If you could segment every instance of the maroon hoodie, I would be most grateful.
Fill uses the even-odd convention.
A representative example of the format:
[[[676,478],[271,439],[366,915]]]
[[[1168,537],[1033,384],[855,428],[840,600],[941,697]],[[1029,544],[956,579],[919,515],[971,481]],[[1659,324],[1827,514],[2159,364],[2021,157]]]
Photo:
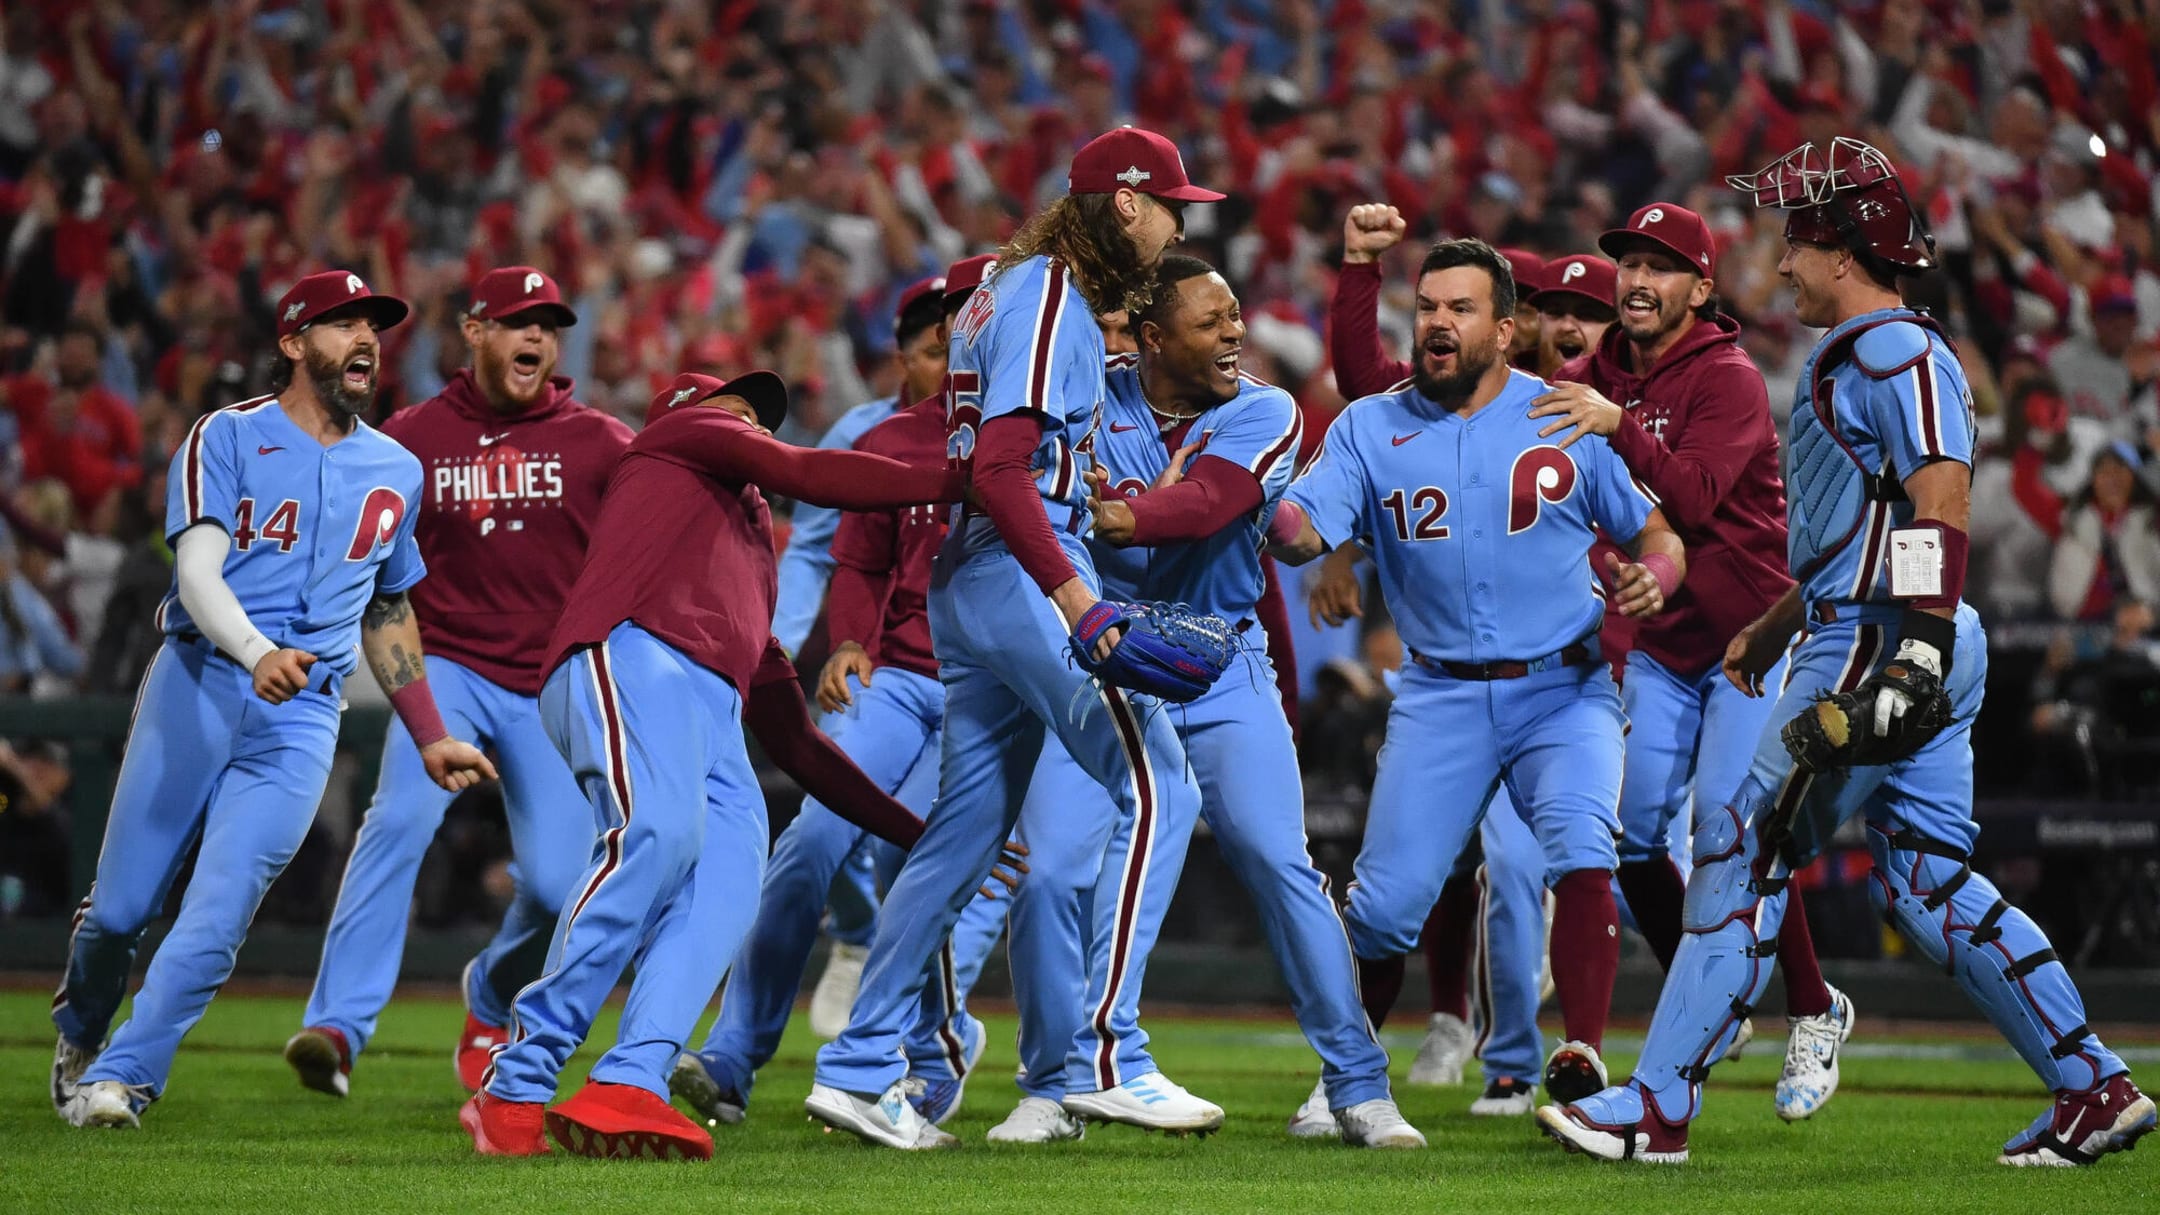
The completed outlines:
[[[1561,368],[1555,379],[1587,383],[1627,411],[1610,443],[1637,478],[1660,500],[1661,510],[1687,546],[1687,576],[1662,613],[1641,623],[1634,645],[1682,678],[1696,678],[1718,665],[1731,638],[1768,608],[1792,583],[1786,571],[1785,500],[1778,459],[1778,440],[1762,375],[1738,345],[1738,322],[1722,316],[1693,326],[1643,377],[1632,371],[1632,350],[1618,324],[1609,329],[1595,350]]]
[[[551,632],[582,565],[606,485],[633,434],[621,421],[573,400],[571,379],[553,376],[537,402],[521,414],[495,413],[467,367],[434,398],[393,414],[381,428],[420,459],[424,469],[424,501],[416,523],[416,539],[431,574],[410,592],[427,652],[461,664],[494,683],[528,697],[538,695]]]

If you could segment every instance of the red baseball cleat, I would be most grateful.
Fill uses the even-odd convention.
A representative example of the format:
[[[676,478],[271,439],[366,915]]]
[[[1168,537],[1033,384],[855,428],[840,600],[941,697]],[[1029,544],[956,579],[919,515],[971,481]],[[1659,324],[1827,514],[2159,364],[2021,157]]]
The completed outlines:
[[[556,1142],[572,1153],[597,1158],[676,1160],[710,1160],[713,1149],[711,1135],[658,1096],[635,1085],[590,1081],[581,1091],[546,1112],[546,1127]]]
[[[2117,1074],[2086,1093],[2059,1093],[2056,1101],[2034,1123],[2006,1144],[1998,1163],[2014,1166],[2072,1167],[2090,1165],[2108,1153],[2132,1150],[2140,1138],[2156,1129],[2156,1102],[2141,1093],[2126,1074]]]
[[[294,1035],[284,1047],[283,1057],[294,1070],[305,1088],[342,1098],[348,1095],[352,1056],[348,1041],[342,1031],[332,1028],[310,1026]]]
[[[487,1024],[468,1011],[454,1056],[455,1069],[460,1081],[468,1092],[478,1093],[483,1089],[487,1070],[491,1064],[493,1048],[506,1041],[507,1033],[505,1027]]]
[[[476,1154],[495,1156],[537,1156],[551,1153],[543,1127],[544,1104],[536,1102],[509,1102],[483,1091],[478,1093],[459,1110],[459,1123],[472,1137]]]

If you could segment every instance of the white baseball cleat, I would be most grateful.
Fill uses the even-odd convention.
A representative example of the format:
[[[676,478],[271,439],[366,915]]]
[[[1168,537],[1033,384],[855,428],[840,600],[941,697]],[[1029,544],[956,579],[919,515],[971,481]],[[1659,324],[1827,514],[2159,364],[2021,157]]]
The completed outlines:
[[[78,1087],[62,1114],[71,1125],[85,1128],[140,1129],[139,1110],[151,1100],[147,1090],[115,1081],[100,1081]]]
[[[74,1096],[79,1086],[80,1078],[101,1052],[98,1048],[86,1048],[78,1046],[62,1035],[57,1038],[51,1073],[51,1098],[56,1112],[65,1117],[67,1104]]]
[[[1380,1149],[1403,1149],[1424,1148],[1428,1145],[1425,1137],[1402,1117],[1393,1099],[1379,1098],[1366,1101],[1345,1109],[1338,1116],[1342,1139],[1346,1145]]]
[[[1755,1031],[1751,1017],[1743,1017],[1739,1022],[1734,1038],[1720,1057],[1719,1062],[1730,1062],[1740,1060],[1745,1049],[1752,1041],[1755,1036]]]
[[[1067,1113],[1094,1120],[1119,1123],[1168,1132],[1206,1134],[1221,1128],[1225,1113],[1219,1106],[1197,1097],[1158,1071],[1133,1078],[1114,1088],[1067,1095],[1061,1103]]]
[[[1470,1027],[1462,1018],[1450,1013],[1435,1013],[1429,1019],[1427,1031],[1409,1071],[1406,1082],[1413,1085],[1432,1086],[1450,1086],[1462,1083],[1465,1065],[1472,1052],[1474,1036]]]
[[[1520,1116],[1533,1112],[1537,1086],[1533,1083],[1508,1077],[1498,1077],[1487,1083],[1482,1095],[1471,1104],[1468,1111],[1475,1116],[1500,1117]]]
[[[1833,986],[1831,1011],[1818,1016],[1788,1018],[1790,1029],[1783,1069],[1773,1096],[1778,1117],[1789,1122],[1804,1120],[1820,1110],[1836,1092],[1840,1081],[1839,1050],[1853,1032],[1855,1011],[1850,999]]]
[[[814,1034],[825,1040],[835,1039],[846,1030],[869,952],[869,948],[835,941],[831,946],[826,964],[812,995],[809,1012],[809,1024]]]
[[[1030,1096],[1022,1099],[1013,1111],[1003,1122],[989,1130],[985,1136],[986,1142],[1001,1144],[1033,1144],[1083,1139],[1085,1125],[1077,1118],[1069,1114],[1055,1101],[1042,1097]]]
[[[1309,1096],[1288,1121],[1287,1131],[1291,1137],[1302,1139],[1336,1138],[1341,1132],[1336,1118],[1329,1106],[1324,1081],[1317,1083]]]
[[[711,1061],[719,1056],[709,1057],[685,1050],[678,1057],[669,1077],[670,1095],[690,1105],[711,1124],[739,1125],[746,1119],[746,1101],[734,1089],[724,1086]]]
[[[867,1142],[904,1150],[919,1150],[951,1146],[959,1141],[954,1137],[940,1132],[918,1114],[906,1099],[902,1083],[897,1082],[874,1098],[815,1083],[804,1107],[809,1115],[833,1128],[855,1134]]]

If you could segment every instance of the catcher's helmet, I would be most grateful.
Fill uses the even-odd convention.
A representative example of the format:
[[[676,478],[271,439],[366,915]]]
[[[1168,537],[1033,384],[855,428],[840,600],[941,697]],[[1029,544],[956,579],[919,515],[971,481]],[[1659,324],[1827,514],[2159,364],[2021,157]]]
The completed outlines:
[[[1788,209],[1787,239],[1843,247],[1908,275],[1937,268],[1934,241],[1889,160],[1875,147],[1856,139],[1837,136],[1825,150],[1810,142],[1792,150],[1756,174],[1728,176],[1727,185],[1752,196],[1756,206]]]

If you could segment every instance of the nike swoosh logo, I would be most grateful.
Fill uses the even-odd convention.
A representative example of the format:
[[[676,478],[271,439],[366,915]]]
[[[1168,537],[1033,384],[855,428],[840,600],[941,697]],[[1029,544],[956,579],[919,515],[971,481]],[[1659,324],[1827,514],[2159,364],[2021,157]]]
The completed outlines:
[[[1423,431],[1419,431],[1404,435],[1393,436],[1392,445],[1399,447],[1418,436]]]
[[[1123,433],[1133,431],[1138,429],[1137,425],[1133,424],[1122,424],[1112,423],[1110,426],[1111,431],[1115,433]]]
[[[265,455],[284,450],[283,446],[258,446],[258,455]]]
[[[486,447],[509,437],[510,431],[494,435],[481,434],[478,439],[479,445]]]

